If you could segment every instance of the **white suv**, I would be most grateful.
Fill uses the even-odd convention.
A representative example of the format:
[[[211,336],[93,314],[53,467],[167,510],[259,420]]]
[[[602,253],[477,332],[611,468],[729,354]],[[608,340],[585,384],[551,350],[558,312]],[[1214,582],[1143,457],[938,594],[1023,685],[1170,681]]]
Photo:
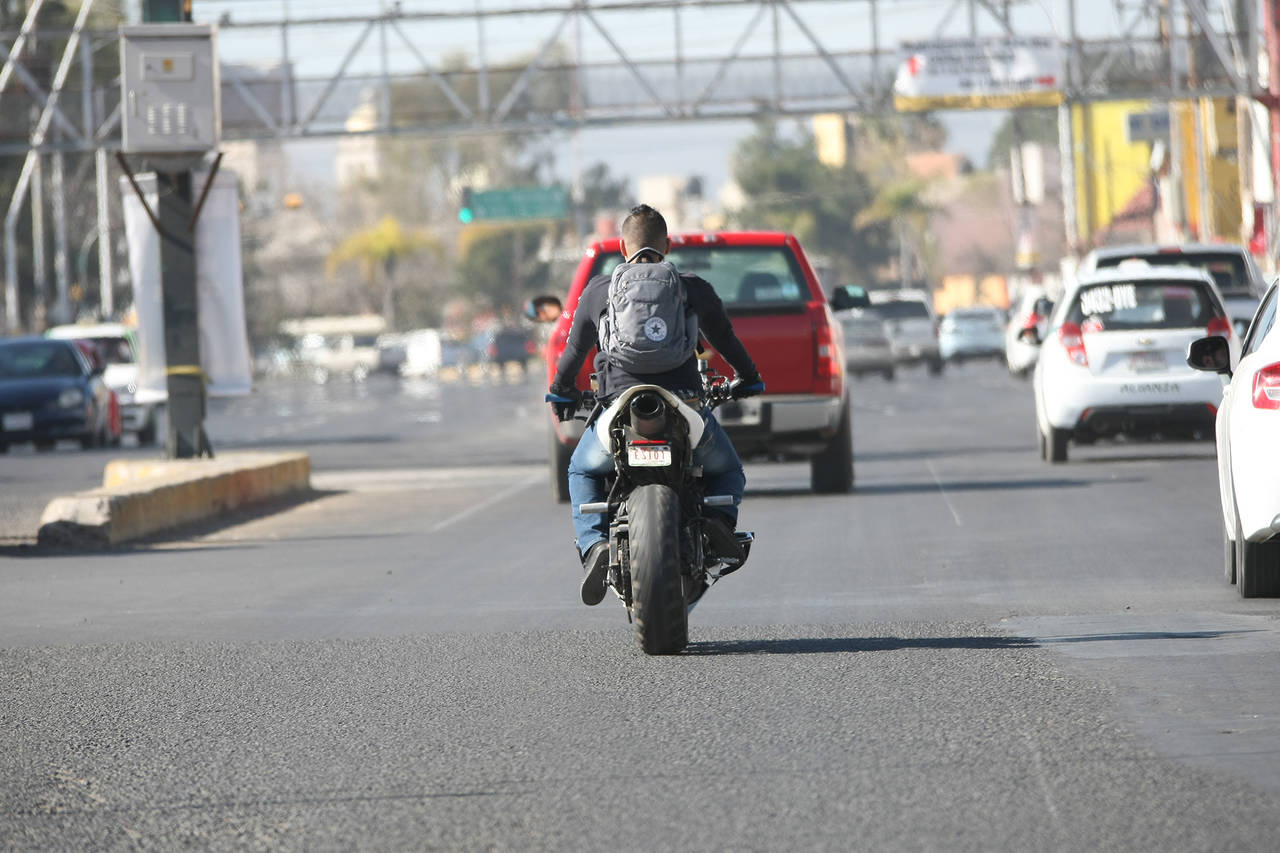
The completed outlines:
[[[896,363],[906,365],[925,363],[931,375],[941,374],[943,367],[938,338],[938,325],[929,295],[923,290],[904,289],[893,291],[870,291],[872,310],[885,321]]]
[[[87,340],[95,344],[106,363],[104,381],[116,394],[120,404],[123,429],[136,433],[139,444],[146,445],[154,444],[157,439],[158,410],[161,404],[139,402],[136,398],[139,371],[137,342],[133,328],[117,323],[57,325],[44,333],[48,338]]]
[[[1034,375],[1036,416],[1041,455],[1046,461],[1065,462],[1069,440],[1086,445],[1103,436],[1212,437],[1216,410],[1223,394],[1218,377],[1190,369],[1185,360],[1189,343],[1207,335],[1221,335],[1229,340],[1235,363],[1240,348],[1217,288],[1208,273],[1187,267],[1152,267],[1139,261],[1079,277],[1054,311]]]

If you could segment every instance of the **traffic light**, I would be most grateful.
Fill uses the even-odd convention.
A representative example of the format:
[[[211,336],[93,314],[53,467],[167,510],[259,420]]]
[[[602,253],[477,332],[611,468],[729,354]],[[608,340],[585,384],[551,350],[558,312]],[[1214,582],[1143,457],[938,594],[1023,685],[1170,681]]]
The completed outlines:
[[[475,218],[475,214],[473,206],[473,190],[469,187],[465,187],[461,189],[460,203],[458,217],[460,223],[465,224],[469,224],[473,222]]]

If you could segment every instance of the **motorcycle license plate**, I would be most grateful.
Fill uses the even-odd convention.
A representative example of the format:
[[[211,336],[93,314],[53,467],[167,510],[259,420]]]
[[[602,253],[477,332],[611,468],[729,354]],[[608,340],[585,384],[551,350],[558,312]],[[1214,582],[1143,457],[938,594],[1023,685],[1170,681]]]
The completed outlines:
[[[670,446],[665,444],[642,445],[634,444],[629,444],[627,449],[628,455],[628,464],[633,467],[669,467],[672,463],[672,455]]]

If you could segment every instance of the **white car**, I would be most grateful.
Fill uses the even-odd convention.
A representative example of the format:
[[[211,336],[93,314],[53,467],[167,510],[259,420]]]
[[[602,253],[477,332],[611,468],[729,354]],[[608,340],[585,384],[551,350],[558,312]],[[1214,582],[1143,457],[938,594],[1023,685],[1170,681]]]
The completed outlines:
[[[1201,270],[1179,267],[1152,267],[1139,261],[1079,277],[1054,310],[1033,378],[1037,428],[1042,459],[1055,463],[1067,461],[1068,443],[1089,444],[1101,437],[1130,436],[1195,437],[1212,435],[1216,411],[1223,392],[1218,378],[1190,368],[1184,359],[1190,342],[1207,335],[1223,335],[1233,355],[1240,351],[1237,339],[1213,279]]]
[[[103,380],[116,394],[120,404],[123,429],[136,433],[139,444],[150,445],[156,443],[158,430],[158,413],[162,403],[143,403],[136,399],[139,370],[137,342],[133,328],[117,323],[57,325],[46,331],[45,336],[51,338],[88,340],[95,344],[107,364]]]
[[[976,306],[955,309],[944,317],[939,326],[938,339],[941,358],[945,361],[959,363],[972,358],[1003,358],[1005,350],[1004,338],[1006,318],[1002,311],[993,307]]]
[[[1280,428],[1280,333],[1274,333],[1277,311],[1277,285],[1270,286],[1242,344],[1242,355],[1232,372],[1233,354],[1218,340],[1206,338],[1191,343],[1187,363],[1198,369],[1231,377],[1218,408],[1216,437],[1220,492],[1225,535],[1224,570],[1226,581],[1236,583],[1241,596],[1280,595],[1280,478],[1280,446],[1275,439]]]

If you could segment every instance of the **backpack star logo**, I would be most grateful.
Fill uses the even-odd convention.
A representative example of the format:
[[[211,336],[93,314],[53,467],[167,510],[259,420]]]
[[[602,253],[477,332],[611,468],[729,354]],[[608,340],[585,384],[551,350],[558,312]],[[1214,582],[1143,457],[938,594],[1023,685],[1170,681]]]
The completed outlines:
[[[643,328],[644,334],[651,341],[657,343],[662,342],[667,337],[668,331],[667,325],[664,320],[658,317],[651,317],[645,324]]]

